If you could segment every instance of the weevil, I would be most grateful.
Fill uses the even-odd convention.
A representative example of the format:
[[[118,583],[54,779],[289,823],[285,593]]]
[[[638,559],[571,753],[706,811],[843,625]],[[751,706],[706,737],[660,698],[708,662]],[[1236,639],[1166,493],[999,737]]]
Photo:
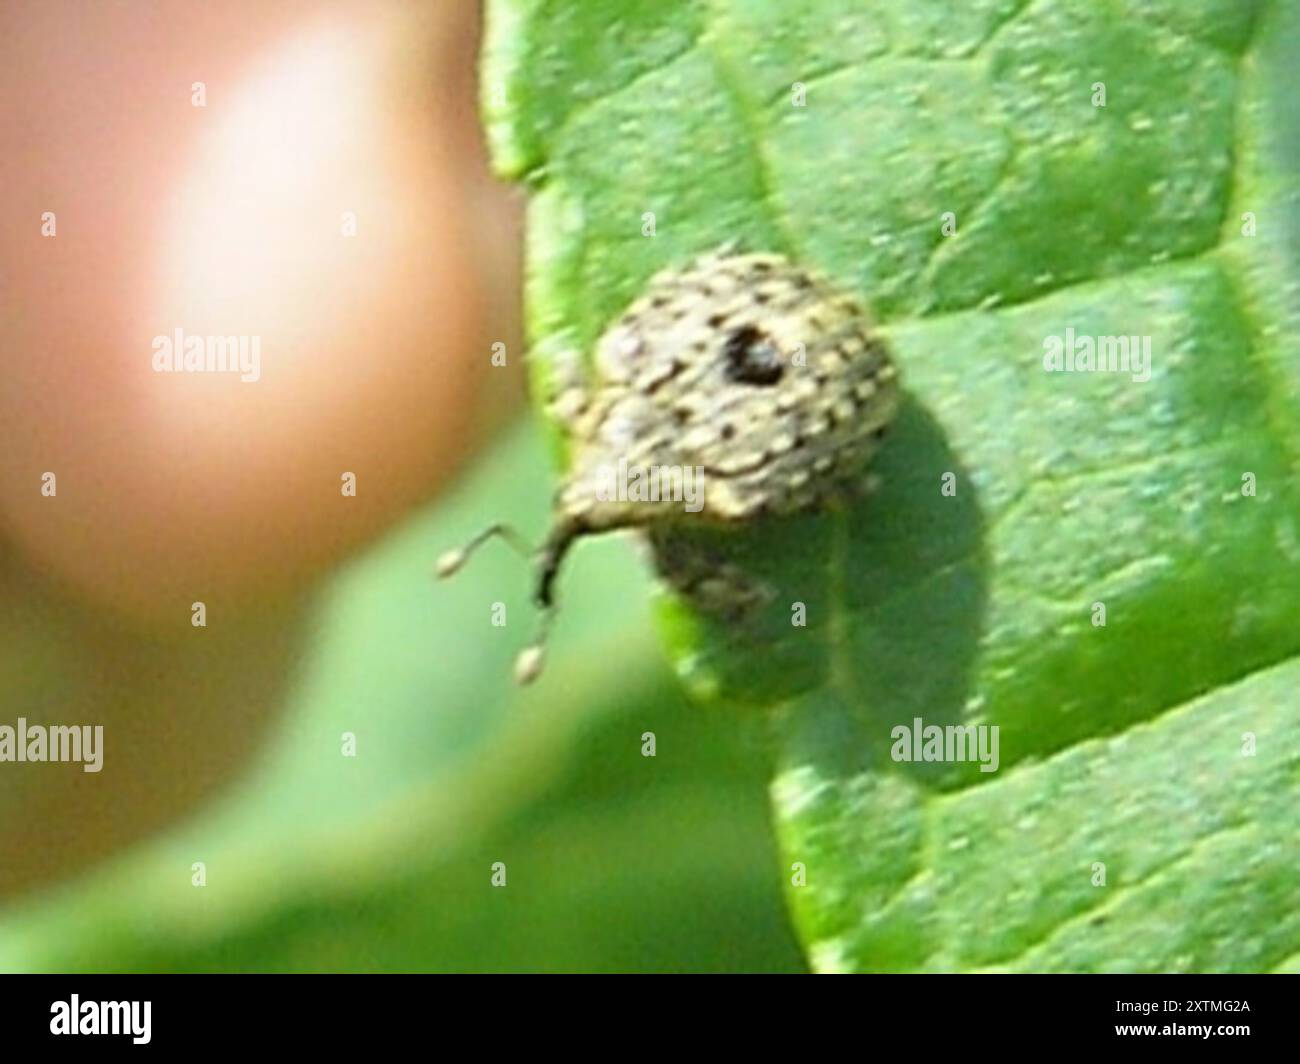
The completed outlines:
[[[555,582],[566,553],[579,537],[623,528],[651,533],[707,524],[745,528],[765,518],[818,508],[862,474],[898,409],[897,371],[870,314],[853,295],[779,254],[739,252],[728,246],[698,258],[683,269],[661,272],[597,340],[589,371],[578,356],[563,362],[546,406],[569,440],[570,467],[554,496],[552,528],[535,553],[510,526],[496,523],[438,561],[438,574],[449,577],[482,543],[499,536],[535,561],[534,600],[542,615],[538,635],[516,658],[516,681],[528,684],[541,672],[545,639],[556,608]],[[698,470],[703,483],[702,504],[689,510],[658,495],[653,499],[610,490],[610,469]],[[660,572],[704,609],[719,609],[734,581],[726,573],[686,572],[679,558],[659,557]]]

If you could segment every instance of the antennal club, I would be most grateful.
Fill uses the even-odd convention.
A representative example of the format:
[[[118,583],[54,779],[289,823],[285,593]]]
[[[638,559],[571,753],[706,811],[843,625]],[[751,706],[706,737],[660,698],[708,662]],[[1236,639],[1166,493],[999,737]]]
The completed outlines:
[[[545,646],[554,612],[554,606],[544,608],[534,640],[515,657],[514,676],[517,685],[524,686],[530,684],[541,674],[545,661]]]

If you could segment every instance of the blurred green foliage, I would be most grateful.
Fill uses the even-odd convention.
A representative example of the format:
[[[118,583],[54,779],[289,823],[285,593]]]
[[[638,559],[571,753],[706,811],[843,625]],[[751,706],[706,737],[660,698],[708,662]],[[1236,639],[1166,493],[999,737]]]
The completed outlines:
[[[493,517],[504,517],[536,532],[544,522],[551,476],[533,430],[514,434],[452,500],[410,520],[342,572],[320,596],[312,643],[270,749],[225,798],[156,841],[138,846],[82,879],[6,909],[0,921],[0,970],[26,971],[798,970],[802,963],[783,905],[766,804],[767,750],[747,719],[688,705],[651,640],[642,563],[627,544],[613,540],[584,546],[574,560],[546,674],[525,692],[511,683],[510,661],[533,628],[526,569],[508,549],[486,550],[453,582],[431,580],[431,559]],[[641,756],[644,731],[656,732],[658,757]],[[492,627],[491,603],[506,603],[508,625]],[[507,887],[490,886],[491,865],[507,866]],[[205,861],[207,886],[190,885],[194,861]],[[357,757],[341,756],[345,731],[356,733]]]

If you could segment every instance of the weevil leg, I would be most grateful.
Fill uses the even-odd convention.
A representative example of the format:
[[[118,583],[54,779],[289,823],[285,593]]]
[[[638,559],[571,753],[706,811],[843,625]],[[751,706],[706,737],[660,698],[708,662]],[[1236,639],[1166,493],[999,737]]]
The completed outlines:
[[[714,549],[668,530],[650,530],[647,535],[653,562],[659,575],[674,591],[700,610],[731,623],[742,623],[775,600],[775,592],[770,584],[731,561]]]

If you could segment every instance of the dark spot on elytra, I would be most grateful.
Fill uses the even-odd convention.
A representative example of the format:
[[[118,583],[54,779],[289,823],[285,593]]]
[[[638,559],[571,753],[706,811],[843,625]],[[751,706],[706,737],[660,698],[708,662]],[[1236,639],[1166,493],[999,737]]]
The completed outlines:
[[[745,325],[731,331],[725,342],[723,350],[726,361],[726,377],[733,382],[765,387],[776,384],[782,377],[784,370],[780,353],[775,344],[759,329],[751,325]]]

